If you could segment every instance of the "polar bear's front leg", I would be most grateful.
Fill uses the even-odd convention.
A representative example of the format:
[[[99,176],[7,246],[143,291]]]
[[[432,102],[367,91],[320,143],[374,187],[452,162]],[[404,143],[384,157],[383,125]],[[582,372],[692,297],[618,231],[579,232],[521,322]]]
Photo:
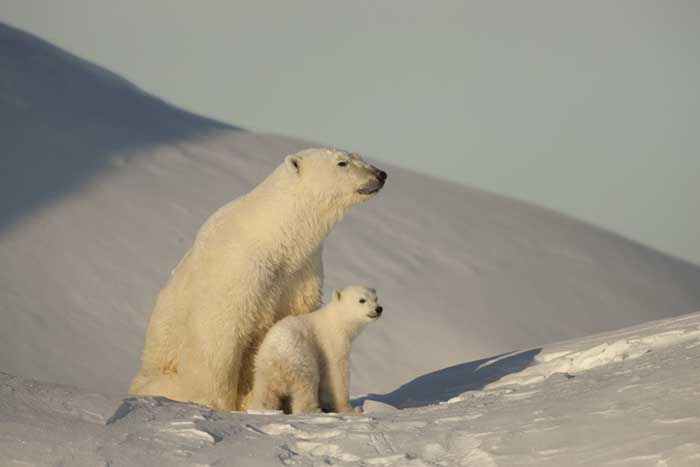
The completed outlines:
[[[320,307],[323,281],[323,275],[322,254],[320,246],[311,256],[301,269],[292,277],[288,284],[286,292],[282,299],[280,304],[279,319],[289,315],[299,315],[308,313],[315,310]]]
[[[238,348],[232,348],[227,353],[213,354],[206,351],[206,346],[198,345],[190,345],[183,349],[178,367],[177,381],[182,395],[179,399],[186,400],[210,406],[222,410],[235,410],[238,398],[238,384],[240,372],[242,350]]]
[[[197,284],[192,313],[186,327],[187,333],[179,353],[177,370],[180,387],[189,400],[209,405],[222,410],[236,410],[239,397],[239,385],[243,355],[254,333],[256,317],[252,298],[240,292],[248,289],[244,288],[233,289],[239,292],[235,295],[231,294],[232,287],[228,284],[212,282]],[[227,301],[220,297],[230,297]]]
[[[349,371],[347,362],[347,358],[343,358],[330,363],[327,369],[327,382],[331,386],[325,389],[330,393],[328,395],[333,405],[332,409],[336,412],[354,412],[349,400]]]

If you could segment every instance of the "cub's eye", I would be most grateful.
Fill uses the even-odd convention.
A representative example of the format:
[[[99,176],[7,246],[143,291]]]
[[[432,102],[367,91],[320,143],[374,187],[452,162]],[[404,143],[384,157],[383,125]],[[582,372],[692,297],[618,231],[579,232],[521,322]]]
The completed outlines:
[[[348,162],[346,161],[341,161],[336,164],[339,166],[344,167],[348,165]]]
[[[361,298],[360,300],[359,298],[359,303],[364,303],[367,301],[363,298]]]

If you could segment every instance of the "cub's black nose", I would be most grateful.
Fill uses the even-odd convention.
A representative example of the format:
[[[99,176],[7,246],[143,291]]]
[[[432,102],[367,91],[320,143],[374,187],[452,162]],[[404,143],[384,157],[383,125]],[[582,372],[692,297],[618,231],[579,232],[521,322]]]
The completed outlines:
[[[385,171],[381,170],[376,175],[379,180],[383,182],[387,179],[387,174]]]
[[[375,312],[379,315],[382,314],[383,310],[383,307],[382,306],[378,306],[375,308]]]

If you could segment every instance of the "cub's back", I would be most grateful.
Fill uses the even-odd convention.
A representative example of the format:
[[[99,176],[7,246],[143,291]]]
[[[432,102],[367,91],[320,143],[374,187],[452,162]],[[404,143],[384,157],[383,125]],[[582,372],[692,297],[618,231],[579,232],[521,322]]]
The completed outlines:
[[[296,373],[300,376],[317,374],[319,366],[317,340],[310,322],[303,316],[288,316],[276,323],[266,335],[255,358],[256,371],[262,371],[266,368],[277,367]]]

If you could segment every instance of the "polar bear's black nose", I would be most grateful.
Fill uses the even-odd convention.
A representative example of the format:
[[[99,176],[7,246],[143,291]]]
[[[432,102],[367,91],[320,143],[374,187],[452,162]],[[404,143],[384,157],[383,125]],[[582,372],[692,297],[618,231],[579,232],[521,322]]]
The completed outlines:
[[[387,179],[387,174],[385,171],[381,170],[379,170],[379,171],[376,176],[377,176],[378,179],[383,182]]]
[[[377,306],[375,309],[375,313],[376,311],[377,315],[381,315],[383,311],[383,307],[382,306]]]

